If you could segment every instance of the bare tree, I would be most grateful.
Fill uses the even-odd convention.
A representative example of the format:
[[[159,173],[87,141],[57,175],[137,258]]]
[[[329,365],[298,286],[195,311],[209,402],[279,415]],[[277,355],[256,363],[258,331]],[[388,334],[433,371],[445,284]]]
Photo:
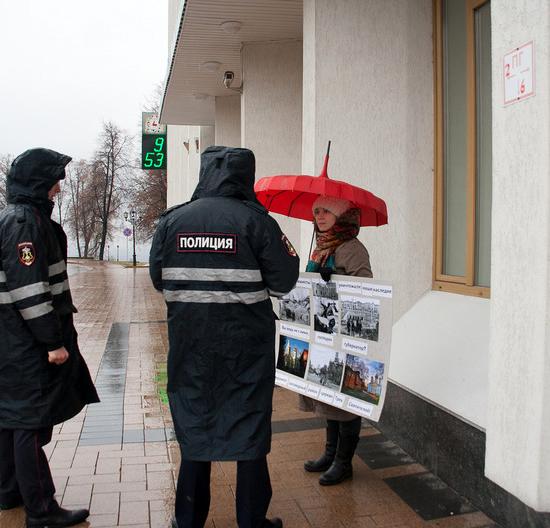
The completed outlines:
[[[72,165],[71,171],[67,175],[65,185],[68,194],[67,217],[66,222],[75,238],[79,257],[87,258],[94,255],[97,249],[98,231],[99,224],[95,212],[95,203],[96,197],[94,188],[93,167],[89,162],[82,160]]]
[[[167,174],[165,170],[158,170],[156,171],[138,171],[132,180],[131,189],[131,199],[138,216],[136,224],[138,229],[139,238],[143,241],[149,240],[153,236],[159,216],[166,210],[167,200]]]
[[[67,189],[67,184],[66,180],[61,182],[60,191],[55,198],[55,204],[57,212],[58,220],[59,223],[62,227],[65,223],[66,217],[68,212],[67,199],[69,193]],[[68,174],[69,168],[66,169],[66,174]]]
[[[164,88],[162,83],[157,83],[149,97],[144,106],[144,112],[151,112],[160,113],[160,108],[164,92]]]
[[[121,197],[123,177],[130,167],[131,151],[131,144],[132,138],[124,133],[119,127],[111,122],[105,122],[100,137],[100,144],[93,161],[93,175],[95,199],[95,211],[100,225],[99,240],[99,259],[103,260],[105,246],[112,230],[112,220],[122,202]]]
[[[7,203],[6,178],[11,166],[12,162],[14,158],[10,154],[0,155],[0,207],[5,207]]]

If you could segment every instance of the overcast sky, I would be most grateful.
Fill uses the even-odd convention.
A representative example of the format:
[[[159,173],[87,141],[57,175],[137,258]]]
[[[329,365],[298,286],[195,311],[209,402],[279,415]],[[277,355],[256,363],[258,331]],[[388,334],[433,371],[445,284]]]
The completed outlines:
[[[28,148],[41,146],[51,148],[70,155],[75,159],[88,158],[93,154],[102,122],[110,120],[133,135],[140,132],[141,112],[145,103],[151,99],[156,84],[164,82],[167,62],[167,0],[0,0],[0,114],[2,118],[0,130],[0,154],[18,154]]]

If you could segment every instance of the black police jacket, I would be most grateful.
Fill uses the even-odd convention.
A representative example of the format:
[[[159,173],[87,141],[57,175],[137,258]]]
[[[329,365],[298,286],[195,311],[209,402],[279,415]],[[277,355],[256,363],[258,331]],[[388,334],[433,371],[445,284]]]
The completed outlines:
[[[168,211],[161,219],[153,240],[150,258],[150,273],[154,286],[164,294],[168,310],[169,351],[168,360],[168,394],[177,437],[184,457],[190,460],[253,460],[264,456],[270,451],[272,401],[275,371],[275,320],[269,296],[286,294],[296,283],[299,272],[299,258],[276,222],[256,200],[253,190],[254,178],[254,157],[250,150],[212,147],[203,152],[198,186],[190,202]]]
[[[14,160],[7,179],[8,205],[0,214],[0,429],[35,429],[60,423],[78,414],[85,404],[99,400],[85,363],[79,352],[76,331],[73,324],[73,306],[66,268],[66,237],[61,227],[50,219],[52,205],[47,198],[48,190],[60,179],[64,177],[64,168],[71,158],[46,149],[31,149]],[[70,357],[62,366],[48,363],[48,352],[65,345]]]

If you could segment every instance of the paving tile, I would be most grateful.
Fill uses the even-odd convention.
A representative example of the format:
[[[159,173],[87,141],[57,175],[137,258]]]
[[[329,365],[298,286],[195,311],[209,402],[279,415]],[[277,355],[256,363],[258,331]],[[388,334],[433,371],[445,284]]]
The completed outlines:
[[[150,511],[158,511],[173,512],[174,508],[173,501],[169,501],[165,498],[162,500],[153,500],[149,501]]]
[[[93,489],[94,493],[122,492],[129,492],[146,491],[146,481],[127,481],[125,482],[113,482],[95,483]]]
[[[94,453],[76,453],[72,461],[72,467],[87,467],[94,468],[97,462],[98,455],[95,451]]]
[[[167,528],[170,526],[171,520],[174,517],[171,513],[163,511],[150,511],[150,528]]]
[[[118,526],[135,525],[141,523],[149,527],[149,505],[147,501],[142,501],[138,502],[122,502],[120,506],[119,521]]]
[[[145,429],[145,441],[148,442],[164,442],[166,439],[166,435],[165,430],[166,429],[163,428],[159,429]]]
[[[169,461],[164,463],[159,463],[147,464],[147,473],[162,471],[160,472],[169,471],[172,469],[172,465]]]
[[[125,427],[123,435],[123,444],[134,443],[144,443],[145,439],[144,429],[126,429]]]
[[[123,465],[121,473],[121,481],[131,481],[135,482],[137,481],[146,482],[147,478],[146,465],[144,464],[133,464],[131,465]]]
[[[80,439],[80,445],[94,446],[101,445],[120,445],[121,441],[121,436],[105,436],[107,437],[92,438],[88,437]]]
[[[73,475],[68,478],[68,483],[71,485],[85,484],[90,483],[94,484],[99,483],[105,483],[109,482],[111,483],[119,481],[119,475],[115,474],[111,474],[91,475],[87,473],[83,475]],[[89,471],[88,467],[85,469]]]
[[[161,443],[145,443],[144,447],[146,456],[167,456],[167,450],[166,441]]]
[[[113,473],[117,474],[120,473],[121,463],[120,459],[106,459],[100,457],[98,461],[95,469],[95,473],[99,475],[100,474],[108,474]]]
[[[91,514],[87,520],[90,526],[94,528],[108,528],[117,526],[118,522],[118,514],[109,514],[97,515]]]
[[[156,464],[169,462],[167,456],[157,455],[153,456],[128,456],[123,458],[122,462],[124,465],[143,464]]]
[[[174,487],[174,480],[171,471],[159,471],[155,472],[147,472],[147,490],[162,490]]]
[[[108,492],[110,493],[96,493],[92,494],[92,498],[90,506],[90,511],[96,514],[118,514],[119,510],[120,500],[120,494],[118,493]]]
[[[161,500],[165,497],[165,493],[160,490],[149,490],[145,491],[123,491],[121,494],[121,502],[129,502],[146,501]]]
[[[88,505],[89,507],[92,491],[93,484],[84,484],[80,485],[70,485],[66,487],[63,496],[63,506],[72,506],[85,504],[87,509]]]

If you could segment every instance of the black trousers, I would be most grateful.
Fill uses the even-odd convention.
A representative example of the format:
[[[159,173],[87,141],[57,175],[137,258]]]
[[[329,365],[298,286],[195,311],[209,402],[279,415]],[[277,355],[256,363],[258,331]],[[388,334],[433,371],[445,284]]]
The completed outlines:
[[[272,491],[266,457],[255,460],[237,462],[237,476],[236,505],[237,521],[239,528],[263,528],[266,524],[266,515],[272,495]],[[182,458],[178,479],[175,510],[178,528],[203,528],[207,520],[210,503],[210,484],[211,462],[189,461]]]
[[[42,447],[51,441],[52,433],[52,427],[34,430],[18,430],[0,429],[0,503],[14,503],[22,499],[27,513],[33,516],[39,516],[54,510],[57,506],[54,496],[55,489],[48,462]]]

